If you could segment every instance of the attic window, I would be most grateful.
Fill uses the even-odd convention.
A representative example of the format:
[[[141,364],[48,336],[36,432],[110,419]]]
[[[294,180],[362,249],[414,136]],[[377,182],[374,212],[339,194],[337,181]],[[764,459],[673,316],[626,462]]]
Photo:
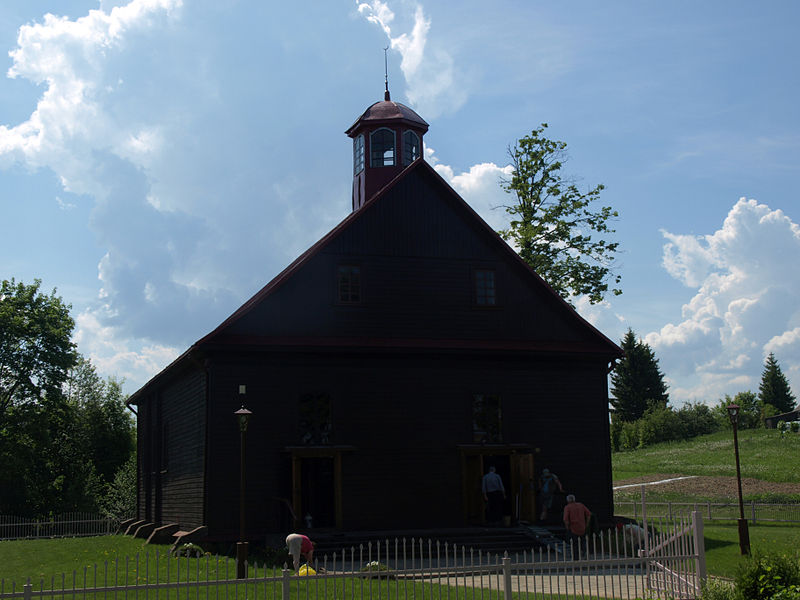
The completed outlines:
[[[353,143],[354,167],[354,176],[364,170],[365,158],[364,135],[359,135],[354,138]]]
[[[370,145],[371,167],[391,166],[395,165],[395,132],[387,128],[380,128],[370,134]]]
[[[362,295],[361,292],[360,267],[353,265],[340,265],[338,268],[338,301],[341,303],[351,304],[360,303]]]
[[[479,269],[474,271],[475,304],[479,306],[496,306],[495,272],[494,270]]]
[[[409,165],[420,156],[420,140],[418,136],[415,132],[409,130],[403,133],[403,165]]]

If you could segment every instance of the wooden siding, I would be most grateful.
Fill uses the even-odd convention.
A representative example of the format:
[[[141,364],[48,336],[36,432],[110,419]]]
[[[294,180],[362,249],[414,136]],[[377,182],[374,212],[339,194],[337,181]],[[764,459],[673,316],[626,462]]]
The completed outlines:
[[[198,368],[165,388],[160,397],[161,427],[166,427],[166,434],[163,438],[166,444],[160,466],[161,496],[161,523],[180,523],[183,528],[190,529],[204,524],[204,483],[206,416],[206,388],[204,371]]]
[[[566,487],[603,519],[611,518],[609,459],[604,365],[600,360],[563,362],[533,357],[420,354],[362,355],[309,353],[264,355],[223,356],[213,362],[212,421],[219,423],[213,434],[213,460],[209,466],[209,525],[212,535],[223,537],[235,534],[238,523],[238,463],[239,439],[233,415],[241,403],[235,392],[239,384],[247,384],[247,407],[254,412],[247,437],[247,529],[257,535],[285,528],[286,510],[275,498],[291,498],[290,455],[283,449],[300,444],[297,401],[302,394],[325,392],[332,397],[333,443],[355,447],[342,457],[344,528],[353,529],[456,527],[464,524],[460,444],[472,444],[471,413],[472,395],[479,393],[498,394],[502,402],[504,443],[540,448],[535,461],[559,474]]]

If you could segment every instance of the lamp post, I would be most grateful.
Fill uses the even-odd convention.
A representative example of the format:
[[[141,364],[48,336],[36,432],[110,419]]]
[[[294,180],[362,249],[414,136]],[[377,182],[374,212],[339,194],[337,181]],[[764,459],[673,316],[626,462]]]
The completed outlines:
[[[738,445],[738,422],[740,407],[735,404],[731,404],[726,407],[733,430],[734,445],[736,466],[738,491],[739,511],[738,528],[740,551],[742,555],[746,555],[750,554],[750,548],[749,533],[747,521],[744,516],[743,501],[740,465]]]
[[[239,511],[240,515],[239,526],[239,539],[236,550],[237,568],[237,578],[241,579],[247,577],[246,565],[248,553],[248,543],[244,541],[245,537],[245,437],[249,419],[252,413],[243,406],[233,414],[236,416],[240,432],[240,503]]]

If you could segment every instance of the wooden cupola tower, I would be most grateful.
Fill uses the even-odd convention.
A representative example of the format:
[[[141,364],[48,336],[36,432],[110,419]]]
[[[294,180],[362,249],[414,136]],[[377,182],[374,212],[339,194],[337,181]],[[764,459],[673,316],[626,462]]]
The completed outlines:
[[[352,210],[357,210],[371,197],[399,174],[405,168],[423,155],[423,136],[428,129],[428,124],[413,110],[402,104],[391,101],[387,83],[384,100],[374,103],[361,115],[345,133],[353,140],[353,173]]]

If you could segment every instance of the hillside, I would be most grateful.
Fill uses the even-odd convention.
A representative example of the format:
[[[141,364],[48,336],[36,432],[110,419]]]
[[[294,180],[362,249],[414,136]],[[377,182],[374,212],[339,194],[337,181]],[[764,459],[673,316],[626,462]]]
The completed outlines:
[[[627,452],[614,453],[612,457],[615,487],[624,485],[690,476],[688,479],[647,486],[648,498],[677,501],[688,499],[722,501],[737,498],[736,472],[732,432],[726,431],[699,437],[693,440],[660,444],[648,448]],[[776,430],[744,430],[739,433],[739,444],[743,494],[746,500],[777,501],[800,501],[800,435],[788,434],[782,438]],[[619,489],[614,494],[618,499],[639,498],[640,487]]]

